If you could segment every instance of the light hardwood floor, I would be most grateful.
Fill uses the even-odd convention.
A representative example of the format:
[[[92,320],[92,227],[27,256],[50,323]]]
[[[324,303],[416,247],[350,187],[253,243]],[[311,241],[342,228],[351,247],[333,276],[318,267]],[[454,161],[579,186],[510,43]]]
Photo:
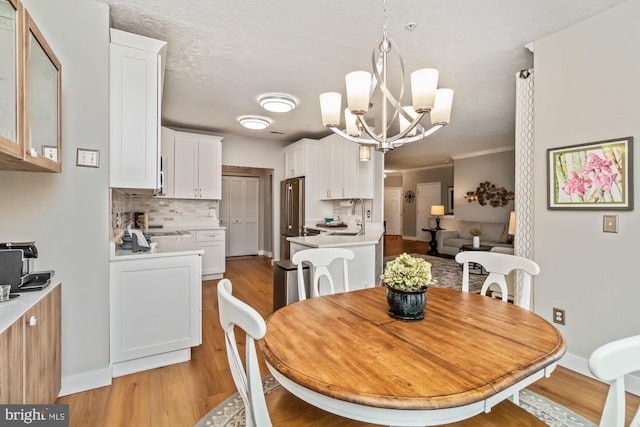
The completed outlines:
[[[203,344],[192,351],[192,361],[116,378],[113,378],[113,385],[59,398],[56,403],[69,404],[70,427],[168,426],[191,427],[212,408],[235,392],[235,387],[228,369],[223,336],[218,320],[216,286],[217,281],[205,281],[203,285]],[[572,409],[597,424],[608,388],[603,384],[560,367],[547,379],[541,380],[528,388]],[[271,259],[260,256],[227,261],[226,277],[232,281],[234,295],[253,306],[265,318],[272,312],[272,274]],[[428,243],[403,240],[396,236],[387,236],[385,240],[385,256],[414,252],[425,253],[428,249]],[[640,403],[640,397],[633,396],[628,399],[627,423]],[[239,333],[238,338],[242,351],[244,340]],[[268,373],[263,363],[261,368],[264,375]]]

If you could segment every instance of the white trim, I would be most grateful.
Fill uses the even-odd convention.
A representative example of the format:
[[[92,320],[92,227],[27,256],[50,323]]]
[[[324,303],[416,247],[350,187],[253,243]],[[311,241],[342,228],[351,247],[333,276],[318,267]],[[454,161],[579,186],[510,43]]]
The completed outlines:
[[[515,146],[503,146],[505,147],[500,147],[492,149],[485,150],[474,152],[456,155],[450,156],[455,160],[481,156],[499,153],[502,152],[511,151],[515,150]]]
[[[559,362],[559,365],[575,372],[599,381],[601,381],[594,377],[591,373],[588,366],[588,359],[567,352]],[[627,375],[625,378],[625,385],[626,391],[635,395],[640,396],[640,378],[632,375]]]
[[[417,236],[407,236],[403,235],[402,238],[403,240],[407,240],[418,241]]]
[[[97,388],[112,385],[112,379],[111,370],[108,366],[107,368],[86,372],[81,374],[63,377],[61,383],[61,389],[58,397],[64,396],[89,390]]]
[[[112,364],[112,377],[117,377],[146,370],[162,367],[178,363],[189,361],[191,358],[191,349],[187,348],[146,357],[126,361]]]

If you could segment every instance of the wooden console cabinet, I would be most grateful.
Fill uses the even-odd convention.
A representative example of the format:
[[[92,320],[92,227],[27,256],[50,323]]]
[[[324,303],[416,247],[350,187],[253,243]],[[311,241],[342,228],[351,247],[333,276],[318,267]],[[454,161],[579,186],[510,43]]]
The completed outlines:
[[[0,335],[0,404],[43,404],[54,403],[57,398],[61,388],[61,285],[57,285]]]

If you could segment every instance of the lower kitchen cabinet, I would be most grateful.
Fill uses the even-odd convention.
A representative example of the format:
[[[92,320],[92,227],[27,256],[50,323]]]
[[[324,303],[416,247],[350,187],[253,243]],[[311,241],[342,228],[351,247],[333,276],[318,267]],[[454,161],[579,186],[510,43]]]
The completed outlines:
[[[203,280],[217,279],[222,278],[225,268],[225,239],[226,229],[212,229],[210,230],[199,230],[195,231],[195,240],[200,249],[204,250],[202,257],[202,272]]]
[[[61,285],[58,284],[40,300],[22,316],[0,335],[0,404],[47,404],[54,403],[61,388]]]
[[[190,348],[202,343],[201,267],[201,255],[181,255],[130,260],[114,261],[110,262],[111,360],[114,377],[157,367],[190,360]]]

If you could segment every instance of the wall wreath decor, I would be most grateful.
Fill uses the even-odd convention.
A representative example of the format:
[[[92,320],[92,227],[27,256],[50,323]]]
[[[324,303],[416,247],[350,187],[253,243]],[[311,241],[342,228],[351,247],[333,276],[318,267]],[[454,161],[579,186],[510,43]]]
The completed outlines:
[[[465,196],[469,203],[477,200],[479,204],[483,206],[488,204],[493,207],[503,207],[507,205],[509,201],[514,200],[514,192],[506,190],[504,187],[496,187],[496,185],[489,182],[488,180],[480,183],[476,190],[467,192]]]

